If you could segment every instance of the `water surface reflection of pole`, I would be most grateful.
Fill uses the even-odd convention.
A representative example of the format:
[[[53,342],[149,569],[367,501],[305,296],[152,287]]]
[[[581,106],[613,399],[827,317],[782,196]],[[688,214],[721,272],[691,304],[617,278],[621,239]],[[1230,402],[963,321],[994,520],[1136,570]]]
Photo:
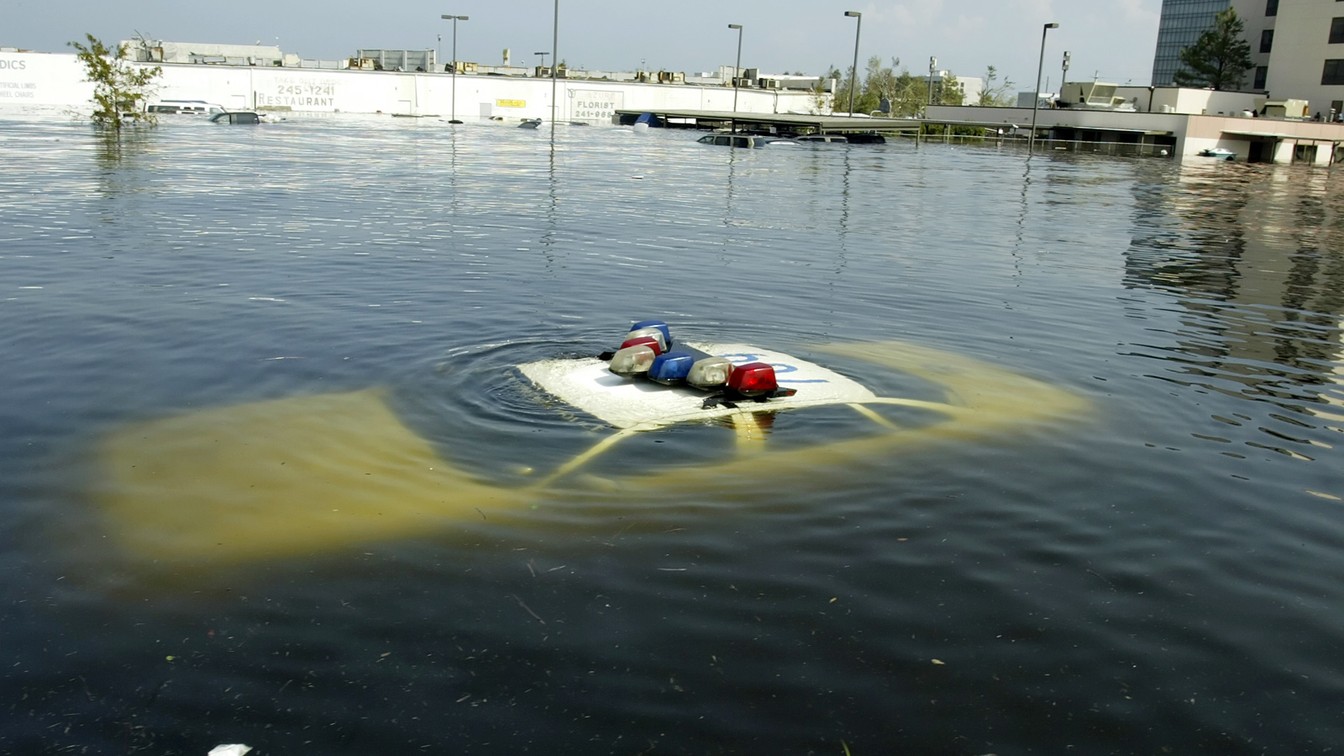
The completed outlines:
[[[736,132],[736,125],[735,116],[737,111],[738,101],[738,80],[740,76],[740,63],[742,42],[743,26],[739,24],[733,24],[729,23],[727,28],[738,30],[738,35],[737,54],[733,78],[734,93],[733,108],[734,118],[733,120],[732,131]]]
[[[1033,153],[1036,130],[1043,63],[1046,35],[1050,29],[1059,27],[1059,23],[1051,22],[1043,25],[1040,53],[1038,64],[1038,75],[1035,89],[1033,93],[1033,102],[1031,130],[1029,136],[1029,156]]]
[[[851,78],[851,84],[849,96],[849,116],[852,117],[854,113],[854,101],[855,91],[857,87],[857,64],[861,26],[861,19],[862,13],[857,11],[844,11],[845,17],[852,17],[856,19],[856,37]]]

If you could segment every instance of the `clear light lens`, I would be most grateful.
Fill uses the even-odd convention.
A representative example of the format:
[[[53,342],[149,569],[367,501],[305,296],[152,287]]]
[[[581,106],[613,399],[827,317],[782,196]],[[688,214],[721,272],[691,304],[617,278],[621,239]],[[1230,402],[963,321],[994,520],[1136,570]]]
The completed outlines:
[[[650,326],[642,328],[633,329],[626,335],[626,342],[633,338],[648,337],[654,338],[658,342],[660,353],[666,352],[669,345],[669,340],[666,334],[666,328],[661,328],[654,326]]]
[[[630,329],[630,335],[634,335],[636,331],[640,331],[647,328],[656,328],[662,335],[662,342],[664,345],[664,351],[673,344],[673,340],[670,334],[670,328],[666,322],[659,320],[643,320],[633,324]]]
[[[708,357],[696,361],[692,366],[687,377],[687,383],[697,388],[704,389],[720,388],[726,385],[733,365],[727,359],[720,357]]]
[[[658,355],[654,360],[650,368],[648,377],[652,380],[661,383],[670,385],[684,382],[697,358],[688,352],[677,351]]]
[[[654,349],[645,342],[620,349],[612,357],[609,370],[618,375],[629,376],[647,372],[651,366],[656,356]]]
[[[728,380],[729,389],[743,396],[748,397],[760,396],[774,392],[778,387],[774,368],[766,363],[758,362],[752,362],[733,367]]]

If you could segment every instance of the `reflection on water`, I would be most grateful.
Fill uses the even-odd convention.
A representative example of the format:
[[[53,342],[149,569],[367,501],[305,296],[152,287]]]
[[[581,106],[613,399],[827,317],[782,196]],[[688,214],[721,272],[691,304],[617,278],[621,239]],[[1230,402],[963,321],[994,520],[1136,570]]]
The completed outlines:
[[[1344,626],[1341,301],[1340,178],[1314,168],[1042,156],[933,144],[716,151],[684,131],[556,126],[553,135],[482,122],[450,127],[433,119],[300,118],[252,129],[174,119],[109,153],[82,123],[38,117],[6,120],[0,147],[0,354],[0,499],[6,665],[0,751],[203,753],[219,742],[248,742],[263,752],[844,752],[1161,752],[1321,751],[1344,738],[1335,710],[1344,672],[1332,656]],[[936,400],[957,375],[956,399],[983,411],[941,426],[936,412],[895,407],[879,418],[911,433],[889,434],[855,411],[777,416],[758,455],[739,455],[731,429],[702,423],[629,440],[539,492],[527,487],[612,431],[536,390],[513,367],[538,358],[592,355],[642,317],[666,317],[686,339],[756,342],[831,366],[883,395]],[[345,506],[364,507],[365,527],[326,543]],[[873,367],[872,344],[913,344],[903,363]],[[249,559],[220,560],[210,551],[228,539]],[[126,544],[151,575],[127,570]]]
[[[1180,175],[1181,190],[1175,203],[1151,187],[1136,187],[1135,223],[1147,231],[1131,247],[1127,278],[1131,286],[1171,291],[1177,298],[1181,313],[1174,326],[1151,330],[1169,341],[1153,340],[1135,344],[1136,353],[1161,359],[1160,377],[1180,385],[1271,405],[1211,415],[1227,432],[1211,428],[1203,438],[1268,450],[1303,459],[1318,459],[1320,448],[1333,448],[1340,427],[1332,412],[1319,406],[1336,401],[1344,259],[1339,253],[1343,220],[1328,201],[1328,173],[1311,171],[1286,171],[1254,166],[1198,166]]]

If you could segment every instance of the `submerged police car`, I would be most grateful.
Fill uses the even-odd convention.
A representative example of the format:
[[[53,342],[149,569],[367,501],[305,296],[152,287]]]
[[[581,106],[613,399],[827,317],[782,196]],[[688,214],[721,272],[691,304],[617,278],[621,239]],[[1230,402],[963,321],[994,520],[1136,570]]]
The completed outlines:
[[[202,567],[313,555],[487,521],[527,520],[549,505],[614,501],[633,509],[669,496],[692,500],[803,486],[841,488],[858,469],[882,475],[893,452],[947,442],[1013,437],[1085,416],[1087,403],[1067,390],[960,355],[901,341],[833,343],[808,346],[809,359],[745,343],[679,340],[664,321],[637,321],[610,353],[556,356],[508,366],[506,384],[487,397],[464,396],[470,390],[425,392],[417,397],[385,388],[301,396],[229,406],[138,423],[112,433],[96,446],[97,476],[90,492],[110,538],[130,560],[145,564]],[[444,410],[450,400],[469,408],[447,417]]]

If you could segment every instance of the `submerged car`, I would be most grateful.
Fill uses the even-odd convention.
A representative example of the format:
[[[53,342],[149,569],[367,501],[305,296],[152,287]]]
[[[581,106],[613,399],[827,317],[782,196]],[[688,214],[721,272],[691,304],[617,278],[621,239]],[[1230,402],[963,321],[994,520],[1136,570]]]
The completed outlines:
[[[147,112],[158,114],[212,115],[226,111],[222,106],[201,100],[178,100],[166,99],[147,106]]]
[[[478,522],[526,521],[559,502],[624,504],[740,494],[745,497],[797,486],[840,486],[854,470],[882,464],[898,451],[987,438],[1016,439],[1033,429],[1086,417],[1088,403],[1067,390],[954,353],[898,341],[813,344],[806,348],[820,363],[766,347],[730,342],[674,341],[662,321],[640,321],[611,355],[581,356],[567,348],[514,363],[511,349],[470,358],[424,395],[380,387],[286,397],[218,407],[130,423],[97,443],[90,492],[107,530],[105,543],[145,571],[190,579],[216,567],[358,548],[365,544],[469,527]],[[490,422],[473,422],[475,397],[491,397]],[[450,418],[435,411],[447,396],[469,409]]]
[[[769,136],[742,134],[714,133],[705,135],[697,140],[699,143],[720,146],[728,146],[738,148],[758,148],[777,145],[797,145],[798,142],[785,138]]]
[[[263,120],[258,113],[251,111],[227,111],[218,113],[210,117],[211,122],[229,124],[243,124],[247,125],[263,123]]]
[[[849,140],[845,136],[830,134],[810,134],[795,138],[801,144],[848,144]]]

